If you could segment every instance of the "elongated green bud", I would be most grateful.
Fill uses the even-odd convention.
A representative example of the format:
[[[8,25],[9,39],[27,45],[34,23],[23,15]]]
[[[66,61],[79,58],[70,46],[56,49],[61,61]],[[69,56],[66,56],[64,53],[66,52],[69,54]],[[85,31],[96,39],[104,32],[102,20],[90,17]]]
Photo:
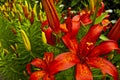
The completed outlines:
[[[11,49],[14,51],[16,51],[15,47],[12,45],[10,45]]]
[[[45,43],[47,43],[46,37],[44,32],[42,30],[42,39],[43,43],[47,44]]]
[[[17,11],[15,3],[13,3],[13,9],[16,14],[17,12]]]
[[[1,40],[0,42],[0,49],[2,47]]]
[[[31,51],[31,45],[29,39],[26,34],[25,31],[21,29],[22,30],[20,30],[23,41],[27,51]]]
[[[37,16],[37,14],[36,10],[37,4],[34,4],[33,11],[35,16]]]

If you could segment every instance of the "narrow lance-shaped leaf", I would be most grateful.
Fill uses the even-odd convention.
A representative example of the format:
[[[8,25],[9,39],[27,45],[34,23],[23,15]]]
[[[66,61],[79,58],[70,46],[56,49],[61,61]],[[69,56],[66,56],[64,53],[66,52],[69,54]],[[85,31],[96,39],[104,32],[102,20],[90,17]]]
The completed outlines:
[[[101,22],[102,22],[102,20],[106,17],[108,13],[106,12],[103,13],[95,19],[95,23],[93,24],[97,24]]]

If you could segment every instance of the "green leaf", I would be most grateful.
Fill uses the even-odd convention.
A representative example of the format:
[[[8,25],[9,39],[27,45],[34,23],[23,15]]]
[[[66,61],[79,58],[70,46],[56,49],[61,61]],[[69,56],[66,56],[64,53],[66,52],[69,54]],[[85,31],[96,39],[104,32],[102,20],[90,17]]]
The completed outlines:
[[[74,6],[77,5],[80,0],[72,0],[71,5],[72,8]]]
[[[107,37],[102,34],[99,38],[104,41],[107,40],[109,40]]]
[[[107,15],[109,13],[106,12],[104,13],[102,13],[101,16],[97,17],[95,20],[95,24],[97,24],[101,22]]]

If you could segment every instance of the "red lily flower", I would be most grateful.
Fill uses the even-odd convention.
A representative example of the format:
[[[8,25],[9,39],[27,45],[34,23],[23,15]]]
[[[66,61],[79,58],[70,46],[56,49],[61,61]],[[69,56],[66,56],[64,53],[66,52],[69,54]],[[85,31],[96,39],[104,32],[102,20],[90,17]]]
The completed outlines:
[[[71,33],[66,34],[62,39],[65,44],[69,49],[72,53],[72,55],[77,55],[75,56],[79,58],[80,64],[79,62],[76,66],[76,76],[75,74],[76,80],[93,80],[92,73],[90,70],[90,67],[93,67],[101,69],[102,73],[104,74],[108,73],[107,74],[111,75],[114,79],[114,80],[118,80],[118,74],[117,70],[114,65],[104,58],[100,57],[103,55],[107,54],[113,50],[116,49],[118,49],[118,46],[116,42],[111,40],[107,41],[105,41],[96,46],[95,45],[95,44],[101,33],[103,29],[103,27],[98,24],[90,28],[90,29],[86,35],[81,39],[80,43],[78,43],[76,38],[74,36],[74,38],[72,37],[71,39]]]
[[[71,33],[71,37],[75,37],[77,34],[80,28],[82,22],[83,25],[87,25],[93,22],[92,21],[90,18],[90,15],[87,13],[83,14],[81,14],[74,16],[71,20],[71,18],[69,15],[65,21],[65,23],[61,24],[60,23],[61,32],[62,30],[65,34],[70,33]]]
[[[60,71],[65,70],[73,66],[80,61],[78,60],[77,60],[75,55],[73,55],[69,52],[63,53],[59,55],[54,59],[53,53],[47,52],[46,54],[45,52],[43,59],[37,58],[36,57],[33,61],[32,59],[32,62],[28,63],[26,67],[28,74],[30,74],[30,79],[28,80],[41,80],[39,79],[48,80],[55,80],[54,75],[55,74]],[[41,69],[39,70],[38,70],[32,73],[31,70],[31,65],[36,67],[39,68]]]
[[[108,34],[108,38],[109,38],[113,40],[118,41],[120,38],[120,17],[117,22],[112,28]]]

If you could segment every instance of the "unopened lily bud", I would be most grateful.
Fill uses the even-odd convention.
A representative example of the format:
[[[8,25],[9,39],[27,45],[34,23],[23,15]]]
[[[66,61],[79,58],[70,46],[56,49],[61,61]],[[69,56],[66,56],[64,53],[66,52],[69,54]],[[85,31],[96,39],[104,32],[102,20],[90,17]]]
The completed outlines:
[[[32,11],[32,8],[30,2],[29,5],[29,10]]]
[[[24,30],[20,29],[22,30],[20,30],[23,41],[27,51],[31,51],[31,45],[29,39]]]
[[[26,0],[25,2],[25,6],[28,8],[28,4]]]
[[[95,6],[95,2],[94,1],[96,0],[90,0],[90,6],[91,12],[94,12],[95,8],[94,10]]]
[[[0,42],[0,49],[2,47],[1,40]]]
[[[9,51],[7,49],[3,49],[4,53],[7,53],[8,55]]]
[[[31,24],[33,24],[34,20],[34,14],[33,9],[30,13],[30,18],[29,19]]]
[[[11,13],[12,17],[15,17],[14,12],[12,10]]]
[[[11,30],[13,33],[13,34],[17,34],[17,33],[15,29],[15,28],[12,27]]]
[[[5,6],[8,7],[9,5],[8,1],[7,3],[6,1]]]
[[[33,11],[35,16],[37,16],[36,8],[37,4],[34,4]]]
[[[3,10],[1,11],[6,11],[6,8],[4,4],[1,8]]]
[[[6,12],[4,12],[5,17],[9,17],[8,13]]]
[[[15,4],[16,3],[13,3],[13,7],[15,14],[17,11]]]
[[[0,7],[0,11],[3,11],[1,9],[1,5]]]
[[[18,46],[16,42],[15,44],[15,48],[18,49]]]
[[[22,16],[20,12],[18,12],[19,17],[19,21],[22,22]]]
[[[47,44],[45,43],[47,43],[46,37],[44,32],[42,30],[42,39],[43,43]]]
[[[42,3],[40,1],[40,9],[42,9]]]
[[[43,17],[42,19],[43,13],[41,9],[38,16],[38,18],[42,24],[43,21]]]
[[[28,18],[29,14],[28,5],[27,1],[25,1],[25,5],[22,6],[25,17]]]
[[[22,6],[25,17],[28,18],[29,12],[27,7],[23,5],[24,6]]]
[[[14,46],[12,45],[10,45],[11,49],[15,52],[16,50]]]

